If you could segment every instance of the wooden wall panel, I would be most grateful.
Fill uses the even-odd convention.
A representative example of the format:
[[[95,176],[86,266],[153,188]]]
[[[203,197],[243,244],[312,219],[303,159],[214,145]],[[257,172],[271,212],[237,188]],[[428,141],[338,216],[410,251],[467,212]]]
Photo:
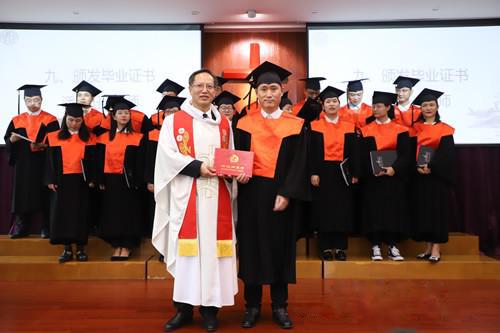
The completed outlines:
[[[245,33],[237,32],[232,33],[208,32],[203,33],[203,67],[210,69],[217,75],[221,75],[224,69],[233,68],[249,68],[250,43],[260,43],[260,62],[269,61],[275,63],[287,69],[293,73],[284,89],[289,91],[289,96],[294,103],[303,98],[304,83],[297,80],[307,75],[307,33],[305,32],[266,32],[262,33],[252,32]],[[249,85],[244,83],[227,83],[223,88],[243,98],[248,93]],[[237,103],[237,109],[240,110],[246,103],[246,101]]]

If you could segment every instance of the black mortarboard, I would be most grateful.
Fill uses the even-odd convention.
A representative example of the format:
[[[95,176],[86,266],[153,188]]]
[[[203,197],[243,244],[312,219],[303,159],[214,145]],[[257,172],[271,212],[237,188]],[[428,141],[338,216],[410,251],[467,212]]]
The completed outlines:
[[[363,90],[363,86],[362,81],[368,80],[368,78],[362,78],[362,79],[347,81],[343,81],[348,83],[347,86],[347,91],[359,91]]]
[[[227,91],[223,91],[213,100],[213,104],[219,106],[223,104],[233,105],[239,101],[241,100],[241,98]]]
[[[307,98],[307,99],[302,107],[299,111],[297,115],[299,117],[303,119],[307,122],[310,122],[314,120],[318,119],[319,116],[322,110],[322,107],[320,103],[315,100],[311,98]]]
[[[217,82],[217,86],[221,87],[230,80],[228,79],[227,79],[221,76],[216,76]]]
[[[388,92],[374,91],[373,94],[372,100],[372,104],[381,103],[385,104],[386,105],[390,105],[396,103],[397,99],[397,94],[392,93]]]
[[[63,103],[57,105],[65,107],[65,114],[74,117],[83,117],[83,108],[87,108],[90,106],[78,103]]]
[[[321,90],[320,83],[320,81],[325,80],[327,79],[323,77],[312,77],[310,78],[305,78],[298,80],[301,81],[305,81],[306,83],[306,89],[309,89],[317,91]]]
[[[286,78],[292,74],[292,73],[285,69],[279,66],[268,61],[265,61],[254,69],[246,78],[254,88],[256,88],[261,84],[266,84],[277,83],[281,84]]]
[[[412,104],[421,106],[420,105],[424,102],[431,101],[438,101],[436,100],[445,93],[438,91],[426,88],[424,88],[412,103]]]
[[[293,105],[292,101],[289,99],[288,95],[288,91],[282,95],[280,103],[280,107],[281,109],[286,105]]]
[[[106,102],[103,106],[103,108],[109,110],[107,111],[111,111],[112,110],[112,106],[115,101],[128,95],[103,95],[103,102],[105,97],[106,98]]]
[[[162,93],[166,91],[173,91],[177,96],[183,89],[184,91],[184,87],[175,82],[170,80],[171,79],[166,79],[157,89],[156,91],[160,93]]]
[[[339,97],[345,93],[344,91],[334,87],[330,86],[328,86],[321,92],[319,96],[318,96],[321,101],[323,101],[328,98]]]
[[[168,96],[164,96],[160,102],[157,107],[157,110],[163,110],[170,109],[176,107],[180,109],[181,104],[186,100],[186,98],[175,96],[170,96],[166,95]]]
[[[394,82],[392,83],[396,85],[396,89],[400,89],[404,87],[411,88],[412,88],[421,80],[419,79],[408,77],[402,76],[398,76]]]
[[[71,90],[77,93],[80,91],[84,91],[88,92],[94,97],[100,94],[102,91],[97,88],[91,84],[84,80],[83,80],[76,86]]]
[[[45,87],[47,85],[40,85],[29,84],[21,86],[17,89],[18,91],[23,90],[24,92],[24,97],[42,96],[41,92],[41,88]]]
[[[124,98],[125,95],[107,95],[102,97],[108,97],[106,103],[107,104],[103,107],[105,108],[109,111],[114,111],[120,109],[127,109],[129,110],[135,106],[136,106],[134,103]]]

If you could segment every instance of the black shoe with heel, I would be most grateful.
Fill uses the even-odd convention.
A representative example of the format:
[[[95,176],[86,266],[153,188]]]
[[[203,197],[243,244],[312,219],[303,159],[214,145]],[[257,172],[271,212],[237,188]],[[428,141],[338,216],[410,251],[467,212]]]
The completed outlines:
[[[193,313],[181,312],[179,311],[166,323],[164,329],[168,332],[173,331],[189,324],[192,323],[193,319]]]

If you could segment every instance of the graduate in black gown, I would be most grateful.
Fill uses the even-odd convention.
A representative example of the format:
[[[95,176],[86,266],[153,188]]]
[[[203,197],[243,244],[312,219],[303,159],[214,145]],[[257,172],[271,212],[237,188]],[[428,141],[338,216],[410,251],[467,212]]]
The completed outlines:
[[[64,244],[64,250],[59,258],[59,262],[63,263],[73,259],[72,244],[76,244],[76,261],[87,261],[88,257],[84,248],[88,241],[88,223],[87,219],[89,198],[89,187],[94,187],[94,175],[95,137],[85,125],[84,120],[83,109],[86,105],[75,103],[59,104],[66,108],[60,131],[49,133],[46,141],[48,145],[45,170],[46,176],[46,183],[51,191],[50,200],[50,227],[51,231],[50,242],[55,245]]]
[[[448,242],[448,226],[456,217],[457,209],[452,192],[455,179],[455,152],[453,136],[455,129],[440,120],[438,98],[444,93],[429,89],[424,89],[415,100],[413,104],[421,106],[421,113],[411,132],[412,136],[416,138],[417,149],[413,165],[416,165],[416,174],[412,189],[414,195],[412,199],[414,209],[412,213],[414,220],[412,234],[413,239],[427,242],[427,249],[416,257],[419,259],[428,260],[434,264],[440,261],[440,244]],[[427,159],[418,160],[419,155],[423,157],[425,148],[430,148],[431,152]]]
[[[156,155],[161,127],[165,118],[166,117],[180,110],[180,107],[186,98],[168,95],[165,95],[160,102],[157,108],[158,111],[156,115],[151,116],[151,120],[156,119],[155,128],[148,133],[145,150],[146,157],[145,164],[145,182],[147,187],[146,200],[146,206],[147,222],[145,225],[145,230],[144,235],[151,238],[152,232],[155,208],[154,191],[154,179]]]
[[[12,204],[11,211],[15,219],[10,235],[11,239],[28,236],[28,226],[37,212],[43,214],[41,237],[49,238],[49,216],[48,189],[43,183],[43,174],[45,159],[45,134],[59,129],[59,124],[56,117],[42,110],[42,99],[41,89],[45,85],[29,85],[21,86],[17,91],[24,90],[24,101],[27,111],[17,115],[11,120],[4,136],[9,163],[14,169]],[[31,141],[20,138],[17,133]]]
[[[340,105],[339,97],[344,94],[342,90],[329,86],[320,93],[319,97],[323,105],[324,116],[320,119],[311,122],[311,147],[310,151],[312,195],[312,214],[313,228],[318,231],[320,255],[323,260],[330,261],[334,258],[341,261],[345,261],[347,257],[345,252],[348,246],[348,235],[353,231],[353,218],[354,206],[352,186],[358,182],[359,170],[359,157],[357,143],[357,137],[354,124],[340,119],[338,112]],[[345,169],[343,174],[341,164],[344,160]]]
[[[98,137],[96,148],[96,166],[97,181],[102,192],[102,206],[99,227],[99,236],[113,247],[114,251],[111,260],[127,260],[131,254],[131,249],[139,245],[142,236],[144,220],[141,215],[143,211],[143,201],[141,197],[144,177],[144,139],[143,134],[132,131],[130,109],[135,105],[122,97],[115,100],[111,106],[111,130]]]
[[[409,152],[410,148],[408,132],[407,128],[392,121],[393,113],[393,105],[396,101],[396,94],[375,91],[373,95],[373,117],[372,121],[361,129],[362,138],[360,139],[362,171],[363,183],[361,209],[363,233],[367,236],[372,245],[372,260],[378,261],[383,259],[380,247],[383,242],[389,246],[388,256],[391,260],[400,261],[404,260],[396,244],[409,236],[409,220],[405,187],[405,183],[408,177]],[[383,170],[374,174],[370,156],[370,152],[379,153],[385,151],[392,151],[395,155],[395,161],[389,166],[384,167]]]
[[[274,321],[282,328],[291,328],[293,325],[287,313],[288,283],[296,283],[296,234],[297,230],[296,219],[293,215],[296,199],[309,199],[309,179],[307,171],[307,142],[303,120],[282,111],[279,106],[282,95],[282,82],[290,73],[280,67],[265,61],[250,74],[251,83],[256,90],[260,108],[259,112],[252,112],[239,119],[234,135],[236,149],[254,152],[253,177],[248,182],[244,181],[238,187],[238,213],[237,236],[239,248],[239,276],[245,284],[244,294],[246,305],[246,311],[241,326],[250,327],[255,325],[260,313],[262,285],[270,285],[273,314]]]

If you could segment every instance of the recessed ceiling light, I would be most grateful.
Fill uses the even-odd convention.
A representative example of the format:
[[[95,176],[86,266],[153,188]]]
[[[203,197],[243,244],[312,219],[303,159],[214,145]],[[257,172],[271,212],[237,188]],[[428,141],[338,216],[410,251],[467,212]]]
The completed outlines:
[[[200,14],[200,11],[196,10],[193,10],[192,12],[192,16],[193,14],[195,16]]]
[[[432,8],[432,11],[439,11],[440,9],[440,7],[438,6],[436,6]]]
[[[247,10],[246,15],[247,13],[248,18],[255,18],[257,14],[255,9],[251,9]]]
[[[81,13],[77,10],[73,10],[72,13],[74,15],[78,15]]]

